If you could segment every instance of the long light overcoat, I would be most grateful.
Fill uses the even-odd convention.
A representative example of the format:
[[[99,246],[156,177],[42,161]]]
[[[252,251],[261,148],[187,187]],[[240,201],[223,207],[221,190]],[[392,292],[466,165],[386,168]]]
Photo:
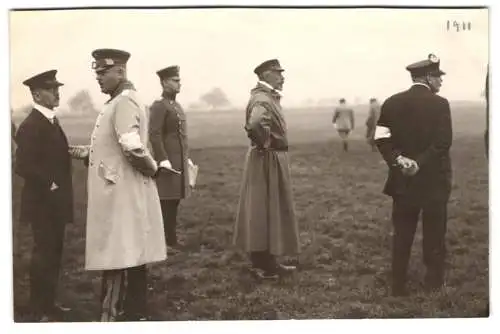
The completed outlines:
[[[128,84],[121,87],[120,92],[105,104],[97,119],[91,140],[88,175],[88,199],[86,241],[86,259],[85,266],[87,270],[102,270],[121,269],[166,260],[166,250],[161,209],[155,181],[152,177],[157,167],[147,148],[148,136],[147,116],[143,107],[138,101],[135,90]]]

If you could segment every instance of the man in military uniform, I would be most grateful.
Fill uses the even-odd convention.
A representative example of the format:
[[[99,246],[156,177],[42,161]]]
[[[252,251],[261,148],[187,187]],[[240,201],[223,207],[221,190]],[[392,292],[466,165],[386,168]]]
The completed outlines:
[[[376,152],[377,150],[374,138],[375,130],[378,119],[380,115],[380,106],[376,98],[371,98],[369,102],[369,114],[365,124],[367,128],[366,134],[366,138],[368,143],[371,147],[373,152]]]
[[[147,305],[147,264],[166,260],[166,250],[160,204],[155,179],[159,167],[148,150],[147,117],[144,106],[139,101],[135,88],[127,78],[126,67],[130,54],[125,51],[113,49],[99,49],[92,52],[94,59],[93,65],[98,83],[103,93],[110,96],[99,114],[92,134],[88,158],[88,197],[85,270],[103,270],[103,280],[101,302],[101,321],[116,321],[123,310],[125,320],[143,320],[148,318]]]
[[[335,110],[332,121],[336,130],[341,138],[343,146],[343,149],[346,153],[348,150],[348,138],[350,133],[354,128],[354,113],[353,109],[347,106],[344,98],[339,99],[339,106]]]
[[[180,90],[181,85],[178,66],[170,66],[156,72],[163,90],[161,99],[154,101],[150,109],[149,138],[151,144],[153,155],[159,165],[165,167],[159,174],[157,180],[157,186],[161,203],[166,241],[170,251],[174,252],[183,247],[177,237],[177,214],[180,201],[188,195],[190,191],[188,175],[188,165],[193,167],[193,162],[189,159],[186,116],[180,104],[176,101],[176,97]]]
[[[288,151],[288,144],[286,124],[280,101],[282,96],[282,89],[284,81],[283,69],[277,59],[273,59],[264,62],[255,68],[254,73],[258,76],[259,80],[256,87],[252,89],[250,98],[246,110],[246,120],[245,129],[250,140],[250,147],[246,156],[239,202],[234,233],[234,244],[250,254],[253,271],[259,278],[272,279],[295,270],[295,266],[287,266],[277,263],[276,256],[285,255],[295,255],[299,253],[298,225],[295,217],[289,168]]]
[[[50,70],[31,77],[22,83],[30,88],[34,104],[32,111],[20,125],[15,135],[17,146],[15,164],[15,170],[24,180],[24,184],[21,197],[21,213],[20,220],[29,223],[33,229],[34,245],[31,258],[30,271],[30,301],[35,317],[41,321],[47,321],[56,320],[61,311],[69,310],[58,306],[55,302],[62,256],[65,225],[73,221],[73,198],[71,160],[68,150],[68,143],[66,135],[60,126],[54,110],[59,104],[59,87],[64,85],[56,79],[57,70]]]
[[[447,219],[447,204],[451,190],[451,161],[449,152],[452,142],[452,127],[449,100],[436,95],[440,89],[442,81],[441,76],[445,74],[440,68],[440,60],[432,53],[427,59],[407,66],[413,81],[412,88],[389,97],[383,104],[375,135],[376,144],[389,167],[389,173],[384,192],[393,198],[392,222],[394,228],[392,262],[392,293],[397,296],[407,295],[406,278],[411,249],[420,212],[423,212],[423,255],[426,268],[425,285],[428,290],[438,289],[444,284],[445,248],[445,239]]]

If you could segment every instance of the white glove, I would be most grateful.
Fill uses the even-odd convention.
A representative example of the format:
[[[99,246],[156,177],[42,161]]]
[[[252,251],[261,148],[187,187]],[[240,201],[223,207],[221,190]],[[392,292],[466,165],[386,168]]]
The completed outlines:
[[[57,190],[59,188],[55,182],[52,182],[50,189],[52,191]]]
[[[398,164],[402,169],[402,172],[404,175],[411,176],[415,175],[419,170],[419,166],[418,166],[417,162],[412,159],[402,156],[398,156],[396,160]]]
[[[408,158],[401,155],[396,158],[396,160],[397,164],[402,168],[410,168],[412,165],[413,160]]]
[[[411,176],[413,176],[419,171],[419,167],[416,161],[413,161],[411,166],[407,168],[403,169],[403,174]]]
[[[89,146],[79,145],[74,145],[69,146],[69,153],[72,158],[79,159],[84,159],[88,157],[89,155]]]
[[[161,168],[172,169],[172,166],[170,161],[168,160],[164,160],[160,162],[159,167]]]

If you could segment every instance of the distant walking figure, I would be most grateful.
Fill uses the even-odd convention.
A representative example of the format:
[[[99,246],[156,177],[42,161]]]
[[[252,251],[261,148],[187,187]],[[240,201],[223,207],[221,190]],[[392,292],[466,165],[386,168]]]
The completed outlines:
[[[369,108],[369,114],[365,124],[367,128],[366,134],[366,138],[369,145],[370,145],[373,152],[377,152],[377,149],[374,138],[376,125],[380,114],[380,106],[376,98],[371,98]]]
[[[348,138],[350,133],[354,128],[354,113],[353,109],[347,106],[344,98],[339,99],[339,106],[335,110],[332,122],[334,126],[342,140],[343,144],[343,149],[346,153],[348,150]]]

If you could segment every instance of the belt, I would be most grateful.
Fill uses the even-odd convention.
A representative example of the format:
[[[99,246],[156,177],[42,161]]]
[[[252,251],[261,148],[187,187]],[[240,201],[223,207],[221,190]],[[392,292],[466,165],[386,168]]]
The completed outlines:
[[[276,147],[272,147],[264,148],[253,145],[252,144],[251,148],[254,149],[261,151],[272,151],[283,152],[287,152],[288,150],[288,146]]]

